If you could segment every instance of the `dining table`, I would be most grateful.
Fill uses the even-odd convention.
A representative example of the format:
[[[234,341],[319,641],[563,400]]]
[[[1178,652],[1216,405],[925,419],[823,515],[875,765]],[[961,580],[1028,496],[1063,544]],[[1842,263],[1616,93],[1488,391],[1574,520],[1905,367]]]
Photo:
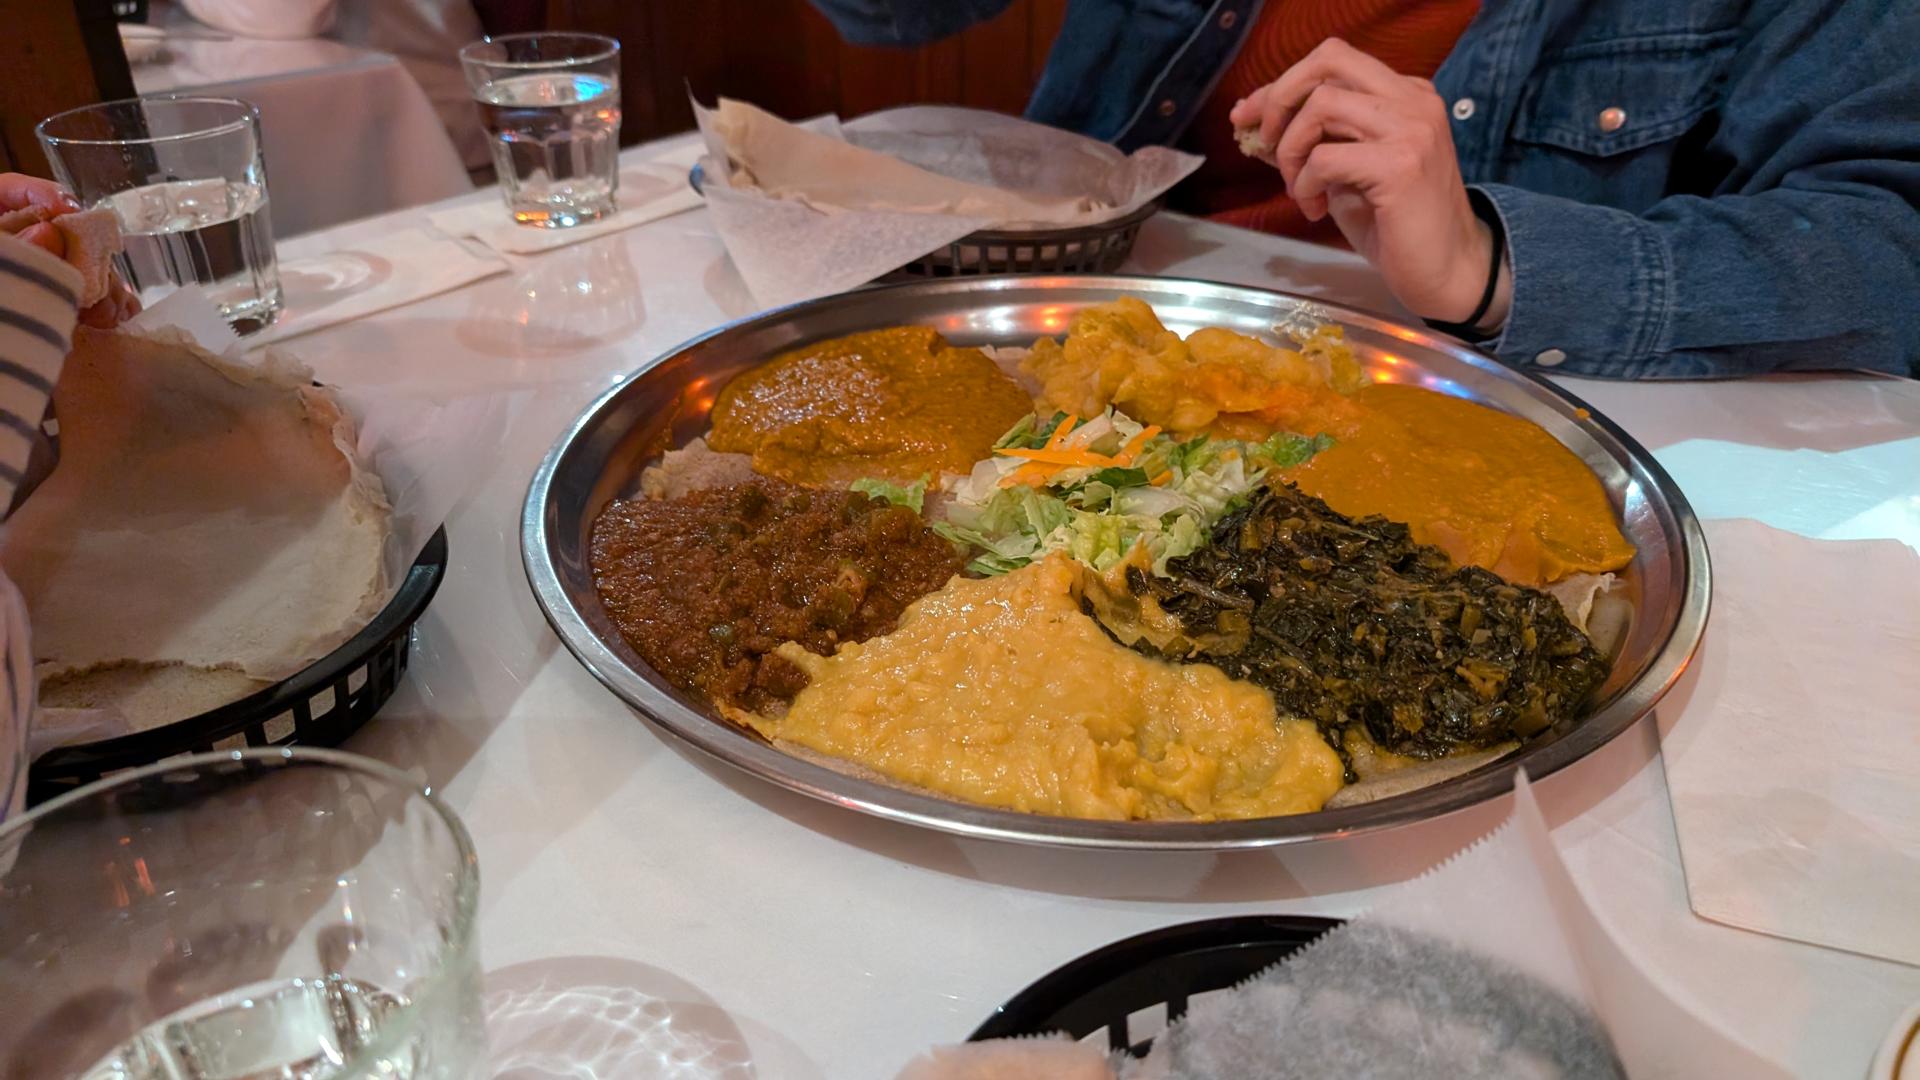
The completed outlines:
[[[156,0],[142,29],[154,35],[129,43],[133,84],[138,94],[236,97],[259,109],[263,150],[272,198],[271,217],[276,237],[284,238],[403,207],[415,206],[470,192],[473,186],[458,149],[415,76],[392,54],[323,38],[262,39],[234,35],[197,22],[180,6]],[[316,123],[324,116],[353,116],[352,124]]]
[[[709,760],[650,727],[568,655],[530,594],[519,551],[523,503],[534,468],[587,404],[675,345],[759,310],[703,208],[534,255],[504,255],[505,273],[283,342],[323,380],[370,392],[448,401],[481,394],[504,401],[495,426],[471,435],[481,479],[447,521],[449,572],[420,624],[405,686],[345,747],[412,771],[463,819],[476,845],[481,881],[479,924],[494,1075],[890,1077],[918,1052],[963,1038],[1015,992],[1067,960],[1135,933],[1200,919],[1250,913],[1351,917],[1498,827],[1512,810],[1510,796],[1412,826],[1308,844],[1217,853],[1068,850],[964,838],[871,817],[778,788]],[[1620,737],[1533,785],[1556,846],[1605,932],[1683,1010],[1793,1076],[1861,1077],[1895,1018],[1920,999],[1920,967],[1738,929],[1691,910],[1656,721],[1685,705],[1684,685]],[[1920,548],[1920,383],[1862,373],[1796,374],[1731,381],[1609,382],[1541,372],[1620,425],[1663,464],[1703,520],[1749,518],[1810,539],[1885,539]],[[1247,284],[1409,318],[1366,262],[1352,253],[1164,212],[1145,224],[1122,272]],[[334,226],[280,244],[282,261],[338,253],[405,229],[425,228],[429,212],[500,198],[483,189],[459,199]],[[687,145],[683,139],[627,149],[631,162]],[[1673,1045],[1669,1076],[1694,1075],[1686,1045]]]

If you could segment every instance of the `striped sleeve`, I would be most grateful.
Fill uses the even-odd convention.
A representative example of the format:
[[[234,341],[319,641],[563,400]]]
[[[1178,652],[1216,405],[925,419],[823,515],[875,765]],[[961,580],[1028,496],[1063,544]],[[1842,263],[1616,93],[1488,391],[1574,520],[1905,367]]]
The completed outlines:
[[[82,281],[78,271],[52,254],[11,236],[0,235],[0,509],[9,506],[26,467],[36,431],[45,413],[54,382],[70,346]]]
[[[37,697],[26,607],[18,590],[4,574],[0,574],[0,823],[18,814],[24,806],[29,758],[29,725]],[[4,873],[6,853],[0,850],[0,873]]]
[[[21,481],[56,378],[69,349],[77,315],[76,307],[83,281],[78,271],[50,253],[7,234],[0,234],[0,513],[9,506]],[[14,585],[0,575],[0,820],[18,811],[24,799],[28,726],[35,697],[26,610]]]

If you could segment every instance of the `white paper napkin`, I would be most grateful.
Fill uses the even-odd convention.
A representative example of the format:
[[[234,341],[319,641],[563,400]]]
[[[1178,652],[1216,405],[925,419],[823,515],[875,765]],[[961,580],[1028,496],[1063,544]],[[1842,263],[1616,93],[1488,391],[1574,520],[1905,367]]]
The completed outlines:
[[[1662,749],[1691,904],[1702,917],[1755,931],[1920,965],[1920,555],[1897,541],[1817,541],[1744,519],[1705,522],[1712,558],[1712,616],[1701,648],[1683,681],[1659,708]]]
[[[498,252],[509,254],[535,254],[617,232],[698,207],[702,200],[689,184],[691,156],[685,148],[662,157],[621,164],[616,212],[598,221],[562,229],[539,228],[514,223],[502,199],[495,198],[430,214],[428,219],[434,227],[451,236],[472,236]]]
[[[278,270],[284,294],[284,309],[273,325],[243,340],[247,349],[254,349],[340,323],[421,300],[508,270],[508,264],[495,257],[470,250],[466,245],[413,227],[335,251],[281,261]]]
[[[858,222],[839,220],[853,215],[827,215],[802,203],[772,199],[755,192],[738,192],[717,184],[706,186],[706,201],[729,255],[756,302],[773,308],[855,288],[984,226],[984,221],[914,213],[862,212]],[[712,158],[703,160],[711,176]]]

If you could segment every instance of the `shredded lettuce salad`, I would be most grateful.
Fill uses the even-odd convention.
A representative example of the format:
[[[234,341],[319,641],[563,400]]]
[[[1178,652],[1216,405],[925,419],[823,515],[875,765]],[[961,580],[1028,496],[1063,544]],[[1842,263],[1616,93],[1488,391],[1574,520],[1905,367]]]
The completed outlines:
[[[902,485],[877,478],[863,478],[855,481],[849,486],[851,491],[909,508],[917,513],[922,512],[930,475],[924,474],[911,485]]]
[[[968,568],[989,575],[1010,572],[1055,551],[1063,551],[1099,572],[1125,560],[1136,545],[1144,543],[1153,573],[1165,575],[1167,561],[1201,548],[1217,519],[1241,505],[1270,469],[1297,466],[1333,444],[1326,435],[1306,437],[1283,432],[1259,443],[1199,436],[1182,442],[1109,409],[1085,421],[1064,413],[1023,419],[996,443],[994,456],[980,462],[952,490],[946,521],[933,523],[934,530],[977,551]],[[873,496],[895,498],[874,484]]]

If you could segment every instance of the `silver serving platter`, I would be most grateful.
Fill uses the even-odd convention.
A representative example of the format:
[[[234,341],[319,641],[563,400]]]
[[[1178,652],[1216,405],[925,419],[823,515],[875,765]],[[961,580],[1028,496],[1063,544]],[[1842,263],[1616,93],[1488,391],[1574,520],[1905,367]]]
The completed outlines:
[[[721,327],[653,359],[591,405],[558,440],[531,480],[522,522],[523,560],[536,599],[567,648],[595,677],[658,729],[763,780],[849,809],[965,836],[1048,845],[1142,849],[1236,849],[1336,838],[1432,818],[1505,794],[1520,767],[1537,780],[1587,755],[1644,716],[1675,681],[1696,649],[1708,612],[1709,566],[1703,534],[1685,499],[1651,456],[1616,426],[1552,384],[1511,369],[1455,341],[1355,309],[1259,289],[1193,280],[1119,276],[1009,276],[916,283],[861,290],[779,309]],[[588,557],[591,523],[610,500],[630,494],[645,463],[704,432],[715,395],[733,376],[787,349],[862,330],[904,324],[929,324],[957,345],[1025,346],[1039,336],[1063,334],[1077,309],[1131,295],[1149,302],[1168,327],[1184,334],[1211,324],[1274,340],[1274,326],[1306,314],[1342,322],[1358,359],[1376,379],[1409,382],[1485,404],[1536,422],[1583,459],[1601,479],[1638,554],[1622,577],[1635,613],[1608,679],[1585,720],[1548,730],[1505,758],[1424,789],[1352,807],[1308,814],[1226,822],[1115,822],[1043,816],[968,804],[868,780],[790,755],[712,714],[657,674],[625,643],[604,612],[592,581]]]

